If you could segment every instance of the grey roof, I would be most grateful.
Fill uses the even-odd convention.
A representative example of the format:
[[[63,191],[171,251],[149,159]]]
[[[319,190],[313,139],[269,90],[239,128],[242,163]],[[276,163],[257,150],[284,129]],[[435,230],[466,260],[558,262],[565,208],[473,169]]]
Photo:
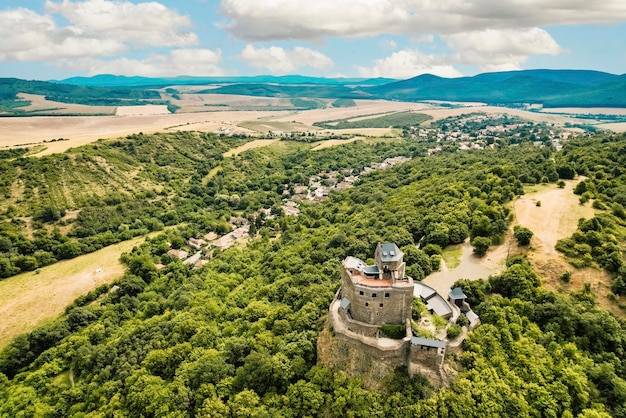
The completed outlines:
[[[427,300],[432,297],[438,293],[433,288],[420,282],[414,282],[414,296],[422,298],[422,299]]]
[[[444,341],[424,338],[418,337],[413,337],[410,342],[414,345],[418,345],[437,348],[445,348],[446,345]]]
[[[448,302],[443,299],[438,293],[436,295],[427,300],[427,308],[435,313],[440,316],[444,317],[448,316],[452,313],[452,309],[448,303]]]
[[[363,261],[357,258],[352,256],[348,256],[343,262],[344,267],[350,269],[355,269],[367,274],[371,275],[380,273],[377,265],[370,266],[366,265]]]
[[[346,268],[350,268],[359,269],[359,270],[365,265],[362,260],[352,256],[347,256],[343,263]]]
[[[465,312],[465,314],[471,324],[472,324],[478,320],[479,320],[479,316],[471,310],[467,311],[469,312]]]
[[[450,291],[449,296],[452,299],[466,299],[467,297],[464,293],[461,287],[456,287]]]
[[[378,266],[374,265],[370,266],[364,266],[363,268],[363,272],[367,274],[380,274],[380,270],[379,270]]]
[[[381,262],[391,262],[400,260],[403,256],[403,252],[399,249],[395,243],[380,243],[381,257]]]
[[[348,309],[350,305],[350,301],[349,299],[344,297],[341,301],[340,303],[340,307],[345,310],[347,310]]]

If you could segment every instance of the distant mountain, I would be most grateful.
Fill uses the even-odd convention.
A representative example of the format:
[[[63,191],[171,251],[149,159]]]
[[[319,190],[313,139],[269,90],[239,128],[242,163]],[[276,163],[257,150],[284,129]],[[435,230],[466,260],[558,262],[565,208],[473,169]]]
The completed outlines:
[[[626,107],[626,90],[623,76],[595,71],[575,70],[526,70],[522,71],[488,73],[480,74],[473,77],[451,78],[443,78],[431,75],[422,75],[410,79],[364,89],[364,91],[372,96],[390,100],[411,101],[431,100],[484,102],[492,104],[541,103],[548,107],[563,106],[613,106]]]
[[[56,82],[29,81],[5,78],[0,80],[0,115],[29,115],[21,109],[29,103],[16,97],[19,92],[45,95],[49,100],[96,105],[172,104],[153,89],[176,85],[207,85],[207,89],[199,92],[204,93],[239,94],[265,97],[310,98],[382,99],[401,101],[425,101],[429,100],[471,102],[505,105],[516,105],[522,103],[537,103],[547,107],[626,107],[626,75],[616,75],[597,71],[575,70],[526,70],[480,74],[472,77],[444,78],[428,74],[401,81],[382,78],[367,79],[349,78],[323,78],[294,75],[284,76],[224,77],[189,77],[155,78],[102,75],[91,77],[78,77]]]
[[[376,78],[372,79],[356,78],[333,78],[311,77],[298,75],[276,76],[254,76],[232,77],[196,77],[186,76],[159,78],[141,77],[136,76],[132,77],[112,75],[98,75],[91,77],[75,77],[57,81],[57,83],[84,86],[117,87],[123,86],[128,87],[162,87],[174,85],[232,84],[266,84],[271,83],[287,85],[298,84],[329,85],[380,85],[396,81],[397,80],[386,78]]]

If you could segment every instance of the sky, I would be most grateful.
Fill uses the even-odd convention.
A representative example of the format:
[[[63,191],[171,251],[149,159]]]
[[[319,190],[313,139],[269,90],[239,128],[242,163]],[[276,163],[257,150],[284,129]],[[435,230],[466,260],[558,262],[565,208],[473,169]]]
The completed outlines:
[[[484,72],[540,68],[597,70],[618,74],[626,73],[626,0],[234,0],[1,0],[0,5],[0,77],[48,80],[103,74],[156,77],[180,76],[232,76],[297,74],[328,77],[384,77],[404,79],[427,73],[445,77],[469,76]]]

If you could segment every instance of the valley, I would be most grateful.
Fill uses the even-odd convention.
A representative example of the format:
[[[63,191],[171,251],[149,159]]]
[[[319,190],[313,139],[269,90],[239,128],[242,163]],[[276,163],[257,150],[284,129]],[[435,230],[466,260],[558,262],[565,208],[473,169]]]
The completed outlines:
[[[0,412],[12,416],[27,403],[41,415],[119,412],[130,416],[158,410],[185,416],[203,416],[209,411],[237,411],[242,404],[260,416],[299,416],[309,412],[298,406],[317,398],[317,416],[387,414],[436,416],[480,398],[498,399],[490,411],[501,416],[518,409],[558,416],[570,411],[619,412],[624,402],[622,360],[625,342],[626,279],[623,254],[626,249],[625,135],[598,129],[604,121],[497,106],[450,107],[449,103],[317,98],[265,98],[231,95],[214,97],[189,90],[174,109],[164,89],[158,98],[170,104],[146,103],[115,107],[116,116],[38,116],[1,118],[0,249],[0,311],[6,320],[0,328]],[[380,242],[393,242],[404,254],[407,274],[445,294],[458,285],[482,323],[473,332],[456,323],[466,340],[444,359],[448,383],[441,388],[419,375],[410,379],[404,370],[391,371],[376,390],[368,390],[360,379],[317,364],[319,337],[340,281],[340,263],[350,255],[370,263],[373,251]],[[531,237],[526,245],[517,236],[517,225],[528,228]],[[545,399],[561,399],[549,406],[534,397],[539,389]],[[196,100],[213,111],[198,112]],[[502,395],[514,388],[520,399]],[[414,300],[414,313],[420,314],[420,301]],[[429,313],[434,324],[444,320]]]

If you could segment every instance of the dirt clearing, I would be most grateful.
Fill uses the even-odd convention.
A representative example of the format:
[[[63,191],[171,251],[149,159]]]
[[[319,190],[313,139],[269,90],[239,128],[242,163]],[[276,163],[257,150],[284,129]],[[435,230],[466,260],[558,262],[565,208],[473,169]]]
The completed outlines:
[[[579,218],[591,218],[596,214],[590,202],[580,205],[577,195],[573,194],[573,190],[576,184],[585,179],[581,177],[574,181],[566,181],[566,185],[562,190],[552,184],[542,190],[520,197],[514,204],[517,223],[530,229],[534,233],[530,247],[526,252],[528,259],[542,279],[543,285],[550,290],[558,292],[566,291],[571,292],[581,290],[586,282],[590,285],[599,305],[622,317],[625,313],[620,310],[616,303],[609,300],[611,278],[605,271],[594,268],[575,269],[567,260],[565,256],[555,249],[557,241],[570,236],[576,231]],[[568,284],[560,279],[567,270],[573,273]],[[537,206],[539,200],[541,205]]]

